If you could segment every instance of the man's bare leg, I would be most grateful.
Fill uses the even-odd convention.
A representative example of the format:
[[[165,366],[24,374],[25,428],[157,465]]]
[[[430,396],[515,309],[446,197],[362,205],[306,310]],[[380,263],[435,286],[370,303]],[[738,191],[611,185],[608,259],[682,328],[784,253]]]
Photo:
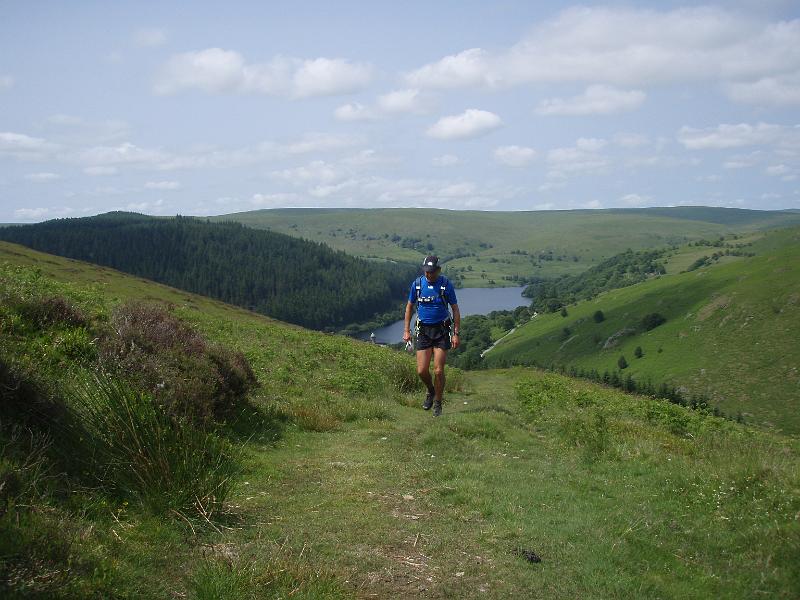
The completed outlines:
[[[436,402],[441,402],[445,386],[445,366],[447,354],[446,350],[439,348],[433,348],[434,372],[434,377],[435,399]]]
[[[430,372],[430,364],[433,353],[433,348],[422,350],[418,350],[416,354],[417,362],[417,373],[429,391],[435,388]]]

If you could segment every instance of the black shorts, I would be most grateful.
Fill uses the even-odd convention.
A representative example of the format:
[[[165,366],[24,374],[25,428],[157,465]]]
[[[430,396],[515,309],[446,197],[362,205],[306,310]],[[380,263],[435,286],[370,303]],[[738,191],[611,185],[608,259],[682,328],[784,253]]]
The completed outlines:
[[[418,323],[417,328],[416,350],[424,350],[432,348],[439,348],[445,350],[451,349],[450,330],[450,320],[445,321],[437,324],[430,324]]]

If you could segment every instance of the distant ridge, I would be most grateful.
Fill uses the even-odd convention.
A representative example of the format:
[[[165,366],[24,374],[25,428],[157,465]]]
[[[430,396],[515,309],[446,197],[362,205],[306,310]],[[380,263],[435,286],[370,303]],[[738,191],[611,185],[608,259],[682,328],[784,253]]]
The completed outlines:
[[[400,260],[415,263],[432,250],[445,260],[445,272],[465,287],[512,286],[524,279],[576,274],[627,249],[638,250],[653,249],[734,234],[800,224],[800,212],[766,211],[732,208],[678,206],[674,207],[531,211],[465,211],[436,208],[268,209],[209,217],[210,222],[235,221],[252,228],[265,229],[324,243],[352,255],[376,259]]]

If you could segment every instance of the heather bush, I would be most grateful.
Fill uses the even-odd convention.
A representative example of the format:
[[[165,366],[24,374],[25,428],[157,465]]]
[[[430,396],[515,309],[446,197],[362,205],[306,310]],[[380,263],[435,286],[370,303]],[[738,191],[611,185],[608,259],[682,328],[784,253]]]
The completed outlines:
[[[103,363],[123,376],[135,386],[146,391],[173,416],[190,418],[200,422],[224,418],[241,403],[257,381],[249,363],[243,354],[208,342],[194,329],[176,317],[164,306],[139,302],[131,302],[122,305],[113,311],[107,332],[101,337],[100,352]]]

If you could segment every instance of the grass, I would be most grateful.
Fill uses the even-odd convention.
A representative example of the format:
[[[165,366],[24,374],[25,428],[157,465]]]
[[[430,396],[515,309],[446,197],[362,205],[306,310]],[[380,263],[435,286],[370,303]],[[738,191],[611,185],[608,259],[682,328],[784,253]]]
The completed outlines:
[[[549,276],[579,273],[601,260],[630,248],[635,250],[678,244],[703,238],[712,239],[735,232],[745,232],[789,225],[800,221],[793,213],[698,207],[655,209],[491,212],[424,209],[295,209],[263,210],[212,217],[216,221],[233,220],[252,227],[263,228],[324,243],[353,255],[376,259],[419,263],[430,251],[449,258],[444,270],[447,276],[462,275],[464,287],[489,287],[491,281],[500,286],[514,285],[512,277]],[[534,257],[551,251],[555,260],[537,262]],[[417,239],[416,247],[403,247],[403,240]],[[422,223],[436,223],[432,230]]]
[[[205,527],[106,498],[89,488],[76,488],[59,498],[53,474],[34,466],[49,442],[46,438],[4,438],[0,466],[39,483],[20,501],[2,497],[7,512],[0,514],[0,587],[5,595],[65,597],[316,598],[485,598],[798,597],[800,586],[795,566],[800,560],[800,450],[797,440],[552,374],[521,368],[451,374],[443,417],[436,419],[417,406],[423,397],[414,379],[412,357],[364,343],[280,324],[242,310],[85,265],[0,244],[4,256],[39,267],[39,286],[74,300],[85,316],[111,315],[115,305],[133,298],[173,301],[176,313],[212,342],[231,346],[247,356],[259,382],[251,398],[256,417],[226,424],[220,432],[241,447],[241,477],[226,498],[225,519]],[[542,563],[527,562],[520,551],[536,552]],[[43,351],[32,341],[26,352]],[[0,434],[12,435],[4,422]]]
[[[616,369],[619,356],[625,356],[629,366],[625,371],[638,380],[650,379],[657,384],[665,381],[711,397],[726,414],[734,416],[741,412],[747,420],[789,432],[800,432],[797,388],[799,380],[800,346],[795,342],[800,332],[800,305],[797,300],[800,251],[797,227],[773,232],[747,249],[757,252],[757,257],[727,257],[718,264],[685,273],[673,273],[627,288],[615,290],[569,307],[569,316],[563,319],[558,313],[543,314],[518,329],[487,354],[486,363],[491,366],[509,361],[562,365],[602,371]],[[668,318],[665,324],[645,332],[639,325],[645,314],[657,312]],[[596,324],[591,317],[597,309],[604,311],[605,321]],[[614,334],[628,331],[612,344],[607,342]],[[643,349],[643,358],[633,358],[637,345]],[[572,332],[566,340],[562,332],[566,325]],[[710,255],[708,248],[698,249]],[[678,260],[680,252],[669,260]]]

